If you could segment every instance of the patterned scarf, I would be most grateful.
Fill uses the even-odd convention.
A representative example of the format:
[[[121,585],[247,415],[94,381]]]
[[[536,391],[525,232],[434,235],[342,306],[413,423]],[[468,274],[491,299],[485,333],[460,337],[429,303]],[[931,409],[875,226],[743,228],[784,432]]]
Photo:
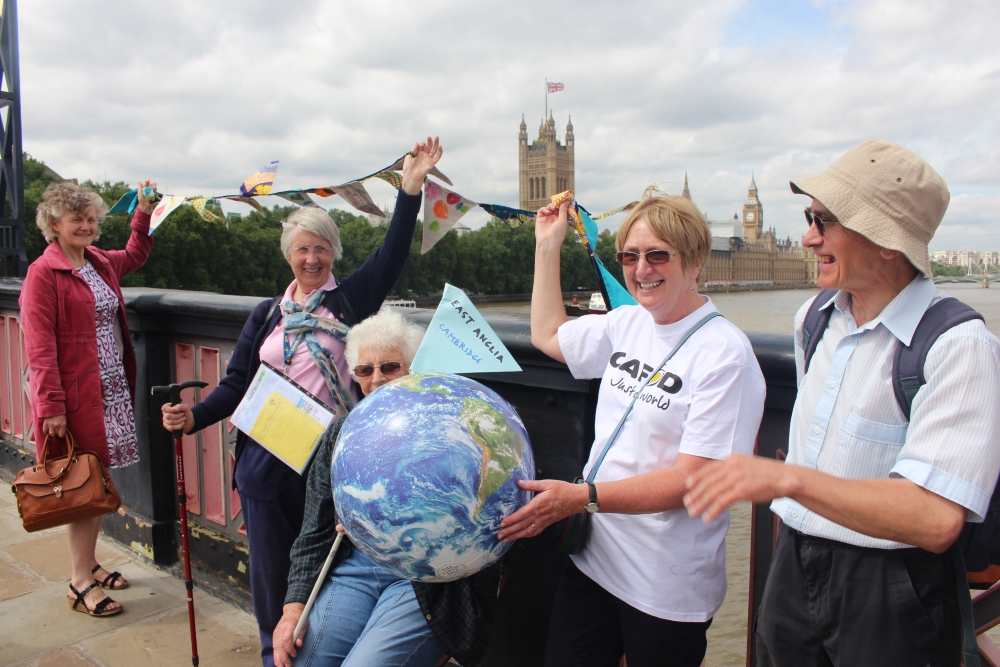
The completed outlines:
[[[355,404],[355,400],[332,358],[332,353],[321,345],[314,332],[320,331],[328,334],[341,341],[345,340],[350,328],[337,320],[315,315],[314,310],[321,304],[325,294],[325,290],[316,290],[303,306],[292,300],[285,300],[281,305],[283,316],[283,343],[284,357],[286,368],[291,362],[291,358],[300,344],[305,341],[309,354],[320,371],[331,395],[338,404],[338,414],[346,414]],[[288,334],[294,335],[294,340],[289,344]]]

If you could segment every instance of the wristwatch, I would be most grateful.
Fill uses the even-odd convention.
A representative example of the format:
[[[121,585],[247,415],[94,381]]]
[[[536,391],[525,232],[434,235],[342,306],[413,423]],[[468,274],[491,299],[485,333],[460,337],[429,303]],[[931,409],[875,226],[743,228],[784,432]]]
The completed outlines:
[[[586,482],[589,489],[589,503],[584,507],[588,513],[595,513],[599,511],[599,507],[596,488],[595,484],[591,482]]]

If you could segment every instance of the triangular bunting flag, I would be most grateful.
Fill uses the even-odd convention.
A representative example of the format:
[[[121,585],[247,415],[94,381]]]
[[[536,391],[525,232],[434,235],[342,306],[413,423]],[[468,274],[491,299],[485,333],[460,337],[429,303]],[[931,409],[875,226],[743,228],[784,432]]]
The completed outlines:
[[[441,301],[430,323],[411,366],[413,372],[465,373],[504,372],[521,371],[520,367],[492,329],[462,290],[446,283]]]
[[[222,218],[206,208],[208,201],[206,197],[199,196],[195,197],[192,197],[187,200],[193,207],[202,219],[208,222],[222,222],[224,218]]]
[[[454,225],[463,215],[478,204],[442,187],[431,181],[426,181],[424,186],[423,227],[421,254],[426,254]]]
[[[596,251],[593,255],[611,303],[606,305],[610,310],[623,305],[636,305],[636,301],[632,296],[604,266]],[[595,221],[583,209],[578,207],[580,217],[590,243],[591,248],[596,249],[598,240],[598,227]]]
[[[162,200],[154,209],[151,216],[149,235],[152,235],[156,229],[173,211],[184,203],[184,198],[173,196],[163,196]]]
[[[396,162],[380,171],[383,172],[389,172],[402,171],[402,170],[406,155],[404,155],[396,161]],[[429,174],[435,177],[449,185],[453,185],[449,178],[445,175],[435,166],[430,170]]]
[[[340,185],[311,189],[304,191],[323,197],[339,195],[352,206],[362,212],[386,218],[385,212],[379,209],[375,204],[360,181],[352,181]]]
[[[275,196],[279,197],[299,206],[306,207],[319,207],[309,196],[306,192],[298,191],[285,191],[287,192],[271,193]]]
[[[246,179],[240,187],[240,191],[242,195],[247,196],[268,195],[275,179],[279,161],[275,160],[261,168],[255,173]]]
[[[261,206],[253,197],[243,196],[225,196],[220,198],[247,204],[249,205],[259,212],[263,214],[263,210]]]
[[[378,178],[390,184],[393,188],[398,190],[402,184],[402,176],[394,171],[382,171],[372,175],[370,178]]]

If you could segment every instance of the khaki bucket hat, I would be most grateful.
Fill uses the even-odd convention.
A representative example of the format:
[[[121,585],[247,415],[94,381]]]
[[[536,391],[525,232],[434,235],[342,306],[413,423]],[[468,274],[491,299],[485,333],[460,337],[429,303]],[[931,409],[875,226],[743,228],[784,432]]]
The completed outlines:
[[[849,150],[822,174],[789,181],[792,191],[812,197],[830,210],[845,227],[861,234],[881,247],[901,252],[925,276],[932,276],[928,245],[943,217],[950,201],[950,194],[942,177],[924,160],[908,149],[885,140],[868,140]]]

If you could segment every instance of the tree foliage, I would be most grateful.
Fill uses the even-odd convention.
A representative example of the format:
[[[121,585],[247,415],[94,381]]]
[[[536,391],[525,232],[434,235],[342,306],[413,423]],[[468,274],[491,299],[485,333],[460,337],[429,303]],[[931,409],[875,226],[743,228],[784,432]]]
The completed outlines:
[[[270,296],[281,293],[292,279],[291,269],[280,251],[281,224],[298,206],[276,207],[242,216],[229,215],[224,223],[204,221],[190,206],[181,206],[156,230],[153,250],[145,266],[123,280],[122,285],[205,291],[238,295]],[[446,281],[472,294],[525,294],[532,290],[534,266],[534,224],[512,228],[496,219],[479,229],[460,236],[451,230],[425,255],[420,254],[422,231],[418,221],[409,256],[392,295],[404,298],[442,293]],[[333,273],[339,279],[357,270],[383,242],[387,227],[371,225],[366,217],[335,209],[329,212],[340,231],[344,256],[334,264]],[[46,245],[34,221],[37,207],[46,186],[58,180],[41,162],[25,154],[25,184],[27,255],[30,262],[40,255]],[[561,277],[563,289],[597,290],[597,280],[586,252],[573,231],[569,233],[561,253]],[[101,226],[101,236],[94,246],[106,249],[123,249],[130,233],[130,217],[123,214],[109,215]],[[109,207],[131,188],[127,183],[87,181],[83,184],[101,195]],[[620,278],[621,269],[614,260],[614,235],[603,235],[596,250],[607,268]]]

